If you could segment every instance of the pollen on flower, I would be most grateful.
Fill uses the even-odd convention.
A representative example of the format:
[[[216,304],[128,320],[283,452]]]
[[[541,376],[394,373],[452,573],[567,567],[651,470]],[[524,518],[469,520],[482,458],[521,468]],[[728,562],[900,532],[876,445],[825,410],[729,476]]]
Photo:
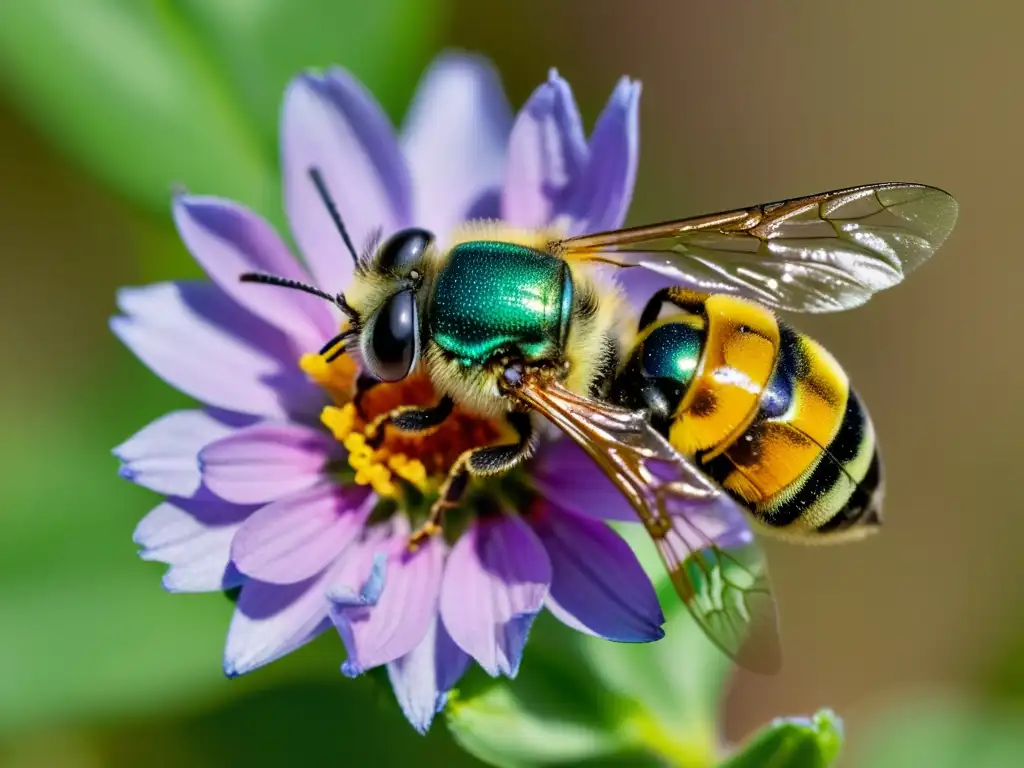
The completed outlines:
[[[466,449],[493,443],[505,436],[503,428],[494,422],[467,413],[457,408],[441,426],[419,433],[402,432],[389,425],[382,425],[372,442],[366,437],[369,426],[394,409],[404,406],[426,406],[437,402],[438,398],[427,375],[419,373],[395,383],[379,383],[362,392],[356,405],[355,397],[356,365],[346,354],[328,363],[323,356],[310,354],[302,357],[300,364],[304,372],[330,394],[336,404],[325,406],[321,414],[321,422],[348,451],[348,465],[355,471],[356,484],[371,486],[380,496],[397,497],[401,493],[401,479],[425,494],[436,492],[444,481],[449,469]]]
[[[321,421],[331,432],[336,439],[347,446],[346,441],[353,432],[355,426],[357,415],[354,404],[348,403],[342,406],[327,406],[322,410]]]
[[[416,459],[411,459],[403,454],[395,454],[388,458],[388,465],[392,470],[396,474],[422,491],[425,491],[427,486],[427,477],[426,470],[422,462]]]
[[[311,380],[325,389],[336,402],[344,402],[350,400],[353,387],[357,372],[357,366],[349,355],[343,355],[329,363],[323,355],[312,353],[308,353],[301,356],[299,363],[301,369]]]

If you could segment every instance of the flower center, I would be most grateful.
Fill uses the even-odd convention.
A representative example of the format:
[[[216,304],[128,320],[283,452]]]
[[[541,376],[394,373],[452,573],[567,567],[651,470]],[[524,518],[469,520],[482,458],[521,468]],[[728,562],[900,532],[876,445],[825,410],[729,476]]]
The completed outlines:
[[[369,427],[386,414],[401,406],[433,406],[440,400],[425,372],[419,371],[396,383],[380,382],[358,393],[357,383],[358,368],[353,359],[345,353],[329,363],[319,354],[306,354],[299,360],[304,373],[328,392],[335,404],[324,407],[320,420],[348,450],[348,463],[355,473],[355,483],[370,486],[382,497],[400,498],[404,480],[425,497],[435,496],[457,458],[467,450],[496,442],[511,430],[497,422],[469,414],[457,406],[442,424],[424,432],[413,433],[400,431],[392,426],[385,426],[372,434],[367,434]]]

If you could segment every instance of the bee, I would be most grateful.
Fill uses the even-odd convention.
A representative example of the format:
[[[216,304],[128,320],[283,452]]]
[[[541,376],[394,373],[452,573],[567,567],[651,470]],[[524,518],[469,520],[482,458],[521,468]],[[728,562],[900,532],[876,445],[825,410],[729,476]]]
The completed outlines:
[[[318,171],[309,173],[356,263],[354,283],[338,296],[273,276],[249,273],[241,279],[298,288],[334,302],[350,320],[347,327],[320,351],[330,359],[349,349],[362,359],[365,386],[402,380],[417,370],[425,370],[441,399],[430,407],[401,406],[379,418],[370,428],[421,432],[442,424],[456,406],[509,424],[513,441],[469,449],[457,459],[412,544],[439,531],[443,512],[459,503],[472,477],[505,473],[529,458],[539,429],[537,413],[582,447],[627,498],[654,543],[684,604],[711,640],[743,667],[768,674],[781,666],[776,609],[764,556],[755,538],[716,544],[726,521],[745,515],[757,532],[801,543],[827,543],[859,539],[880,528],[884,476],[871,420],[841,366],[823,347],[776,317],[774,310],[817,313],[849,310],[897,283],[934,253],[950,234],[958,212],[954,198],[939,189],[912,183],[883,183],[845,189],[683,220],[565,238],[549,232],[514,232],[492,223],[469,224],[442,250],[425,229],[404,229],[367,254],[357,255]],[[660,275],[669,286],[654,292],[637,320],[630,312],[614,273]]]

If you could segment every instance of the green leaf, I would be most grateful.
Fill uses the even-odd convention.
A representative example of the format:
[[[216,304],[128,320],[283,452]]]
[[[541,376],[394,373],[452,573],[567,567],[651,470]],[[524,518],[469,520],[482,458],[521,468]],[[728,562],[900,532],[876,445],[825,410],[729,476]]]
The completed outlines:
[[[373,3],[347,3],[330,0],[80,0],[34,0],[0,3],[0,73],[7,88],[41,130],[93,174],[135,203],[166,217],[172,185],[181,184],[194,191],[225,196],[243,202],[280,224],[276,122],[285,83],[305,67],[338,64],[351,68],[398,114],[425,60],[436,23],[435,3],[423,0],[379,0]]]
[[[721,768],[824,768],[832,764],[838,756],[842,743],[842,723],[830,710],[821,710],[812,718],[780,718],[758,733],[739,751],[721,764]]]
[[[621,702],[609,691],[602,688],[584,654],[582,636],[568,629],[544,613],[536,620],[521,668],[514,682],[489,678],[478,668],[474,668],[460,684],[447,706],[446,713],[449,728],[458,743],[474,755],[494,765],[507,766],[568,765],[633,752],[636,746],[634,734],[620,727],[622,721]]]
[[[544,700],[543,689],[567,703],[572,699],[583,700],[582,691],[573,696],[565,696],[566,692],[529,683],[512,686],[499,683],[489,686],[481,693],[466,701],[458,697],[448,703],[448,723],[453,736],[467,751],[492,764],[502,766],[528,766],[569,764],[622,751],[629,747],[621,734],[600,722],[577,718],[557,704]]]

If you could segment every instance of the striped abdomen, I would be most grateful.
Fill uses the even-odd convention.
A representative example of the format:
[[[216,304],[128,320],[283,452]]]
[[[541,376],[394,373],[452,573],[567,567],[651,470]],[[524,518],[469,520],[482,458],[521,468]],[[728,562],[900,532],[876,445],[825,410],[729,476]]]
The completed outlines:
[[[613,390],[613,398],[629,407],[648,408],[654,424],[682,454],[692,457],[761,523],[762,527],[782,534],[823,541],[865,532],[878,523],[881,477],[872,424],[841,367],[823,347],[778,321],[768,310],[756,304],[729,296],[680,293],[677,302],[685,311],[653,323],[642,332]]]

